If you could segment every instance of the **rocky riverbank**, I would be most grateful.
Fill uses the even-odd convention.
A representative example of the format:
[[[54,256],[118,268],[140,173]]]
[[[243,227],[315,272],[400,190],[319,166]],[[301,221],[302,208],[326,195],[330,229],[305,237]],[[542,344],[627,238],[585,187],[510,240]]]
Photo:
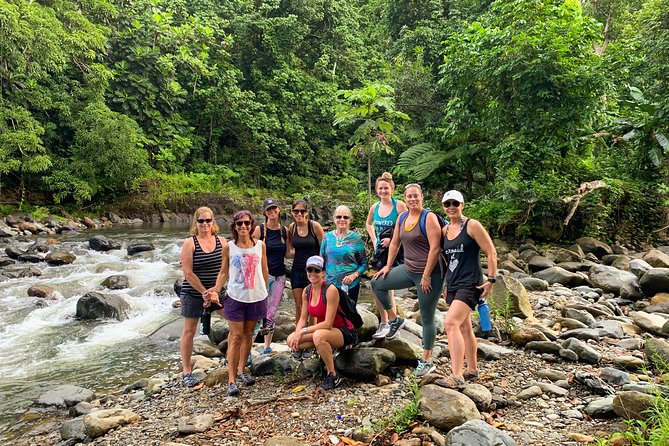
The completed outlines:
[[[440,334],[434,353],[439,369],[417,384],[409,376],[420,354],[420,317],[413,292],[400,293],[398,304],[411,321],[395,341],[370,341],[378,319],[368,308],[361,310],[365,323],[359,335],[363,341],[357,348],[339,353],[335,365],[346,378],[341,386],[328,393],[319,387],[321,368],[317,358],[296,361],[280,341],[294,328],[291,314],[280,314],[273,354],[265,358],[255,351],[250,371],[258,378],[255,386],[242,389],[241,398],[226,397],[227,372],[221,363],[228,329],[223,321],[215,320],[209,338],[196,341],[194,362],[201,385],[189,390],[179,385],[177,368],[130,384],[117,394],[99,395],[81,388],[66,388],[44,395],[38,402],[39,407],[60,408],[60,413],[37,408],[25,417],[47,414],[50,420],[15,441],[16,445],[75,444],[82,442],[104,445],[227,445],[250,444],[282,445],[373,444],[428,445],[557,445],[584,444],[625,428],[621,420],[644,417],[643,410],[651,405],[657,395],[669,392],[657,366],[669,361],[669,344],[664,340],[669,334],[669,246],[635,254],[591,239],[580,239],[575,246],[542,250],[528,242],[513,250],[496,241],[503,273],[489,301],[495,318],[493,334],[479,341],[480,377],[459,393],[439,387],[441,376],[450,373],[446,335]],[[441,301],[438,326],[442,327],[444,306]],[[429,422],[427,428],[413,419]]]

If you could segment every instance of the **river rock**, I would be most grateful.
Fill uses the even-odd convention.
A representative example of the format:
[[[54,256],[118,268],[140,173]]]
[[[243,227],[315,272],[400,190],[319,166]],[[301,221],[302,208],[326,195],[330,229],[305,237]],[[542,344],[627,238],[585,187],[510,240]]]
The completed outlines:
[[[12,279],[40,276],[43,274],[41,270],[33,266],[23,267],[25,266],[16,266],[12,265],[12,266],[2,269],[1,274],[6,277]]]
[[[47,285],[35,285],[30,287],[27,291],[28,296],[33,297],[43,298],[56,299],[57,297],[56,295],[57,291],[55,288]]]
[[[613,408],[613,403],[614,397],[612,396],[594,399],[588,404],[584,410],[585,413],[593,418],[598,419],[609,419],[617,417],[617,416]]]
[[[0,219],[0,237],[4,238],[7,237],[12,237],[16,235],[16,232],[8,225],[6,223],[4,219]]]
[[[197,433],[201,433],[206,431],[210,429],[213,425],[214,419],[213,415],[209,414],[204,414],[200,415],[197,415],[190,418],[184,418],[179,420],[177,429],[180,435],[189,435]]]
[[[193,353],[207,357],[219,357],[224,356],[217,346],[207,339],[194,339],[193,344]]]
[[[309,443],[303,442],[294,437],[284,436],[277,436],[266,439],[262,446],[309,446]]]
[[[58,266],[72,263],[76,260],[76,256],[71,253],[63,251],[52,251],[47,254],[45,258],[46,263],[52,266]]]
[[[625,335],[623,325],[623,323],[615,320],[605,320],[601,321],[597,321],[595,325],[595,330],[596,328],[600,337],[607,337],[615,339],[622,339]]]
[[[548,341],[548,339],[544,333],[539,330],[535,328],[529,327],[522,327],[517,330],[511,332],[510,338],[513,343],[523,348],[528,342],[535,341]]]
[[[537,255],[532,257],[527,263],[528,269],[531,273],[539,271],[555,266],[555,262],[541,255]]]
[[[107,277],[100,285],[111,290],[117,290],[129,288],[129,278],[125,275],[113,275]]]
[[[526,400],[537,397],[543,394],[542,390],[538,385],[534,385],[520,391],[516,396],[517,399],[522,400]]]
[[[422,358],[423,351],[421,339],[408,332],[404,332],[402,335],[390,340],[386,340],[376,341],[375,345],[391,351],[396,355],[397,359],[408,360],[418,360]]]
[[[570,272],[575,273],[579,271],[587,271],[592,265],[582,262],[561,262],[555,266],[557,266],[566,270]]]
[[[549,286],[548,282],[544,280],[531,277],[517,280],[524,286],[527,291],[547,291]]]
[[[615,365],[622,367],[628,370],[635,370],[645,368],[647,364],[643,359],[634,356],[628,355],[622,355],[620,356],[615,356],[611,358],[611,362]]]
[[[478,356],[483,359],[488,360],[496,360],[513,355],[515,353],[514,350],[509,349],[505,347],[495,344],[485,339],[477,338],[477,342],[478,346],[477,348]]]
[[[228,324],[226,320],[212,314],[210,332],[208,335],[209,338],[213,343],[217,345],[221,342],[227,340],[229,332]]]
[[[620,255],[616,255],[616,257],[610,265],[611,266],[620,270],[629,271],[629,265],[630,259],[628,256]]]
[[[562,328],[571,329],[588,328],[588,326],[582,322],[572,318],[560,317],[555,320],[555,323],[559,324]]]
[[[557,264],[557,263],[570,262],[580,262],[584,257],[584,253],[582,256],[578,253],[568,249],[558,247],[546,250],[546,257],[553,261]]]
[[[502,431],[495,428],[482,420],[470,420],[461,425],[454,428],[447,434],[445,444],[449,446],[516,446],[515,442],[509,435]]]
[[[530,341],[524,346],[528,350],[535,351],[539,353],[542,353],[558,355],[563,346],[555,342],[547,341]]]
[[[487,300],[487,302],[490,307],[491,311],[506,311],[507,308],[510,312],[510,316],[517,316],[523,318],[534,317],[534,315],[527,291],[521,283],[515,278],[508,276],[500,276],[494,285],[492,291]]]
[[[663,333],[662,329],[667,320],[666,318],[661,316],[658,314],[652,314],[641,311],[631,312],[630,315],[632,317],[634,324],[641,328],[645,331],[652,334],[660,336],[668,336]]]
[[[519,256],[522,261],[526,263],[530,261],[534,256],[536,256],[540,255],[537,250],[533,248],[528,248],[530,249],[520,250]]]
[[[139,415],[127,409],[115,408],[117,409],[105,409],[93,412],[84,416],[85,433],[94,438],[104,435],[111,429],[131,423],[135,423],[140,421]]]
[[[336,357],[335,362],[336,369],[346,376],[357,379],[371,381],[396,360],[396,355],[392,352],[382,348],[364,347],[344,350]]]
[[[73,419],[67,420],[63,422],[59,430],[60,434],[62,440],[70,440],[70,439],[82,441],[86,439],[87,435],[86,436],[83,417],[78,417]]]
[[[666,303],[669,304],[669,293],[659,293],[652,297],[650,302],[652,306],[653,305],[664,304]]]
[[[462,393],[474,402],[476,406],[479,411],[487,411],[492,403],[492,395],[490,391],[484,386],[479,384],[468,384],[462,391]]]
[[[576,244],[582,249],[585,254],[590,253],[594,254],[597,258],[601,258],[605,255],[609,254],[613,254],[613,250],[609,245],[605,243],[590,237],[582,237],[576,240]]]
[[[629,263],[629,271],[636,275],[640,279],[646,272],[652,268],[652,266],[648,264],[645,260],[641,259],[631,259]]]
[[[287,353],[280,353],[267,356],[260,356],[252,361],[251,368],[252,375],[262,375],[271,376],[278,372],[284,375],[291,373],[296,370],[298,370],[300,363],[297,359],[293,358],[291,354]]]
[[[90,249],[97,251],[103,251],[101,252],[112,250],[121,249],[121,243],[115,241],[103,236],[99,235],[93,235],[89,241],[89,245]]]
[[[669,363],[669,342],[660,339],[652,338],[648,338],[645,343],[644,347],[644,351],[648,360],[660,370]]]
[[[227,367],[219,367],[207,373],[207,375],[204,381],[204,384],[209,387],[213,387],[219,384],[227,384],[229,375],[228,372]]]
[[[599,341],[600,339],[599,333],[598,329],[582,328],[565,331],[559,335],[559,339],[563,339],[574,338],[584,341],[590,340]]]
[[[136,243],[128,245],[127,250],[127,254],[130,256],[142,252],[151,251],[155,250],[155,246],[153,244],[149,243]]]
[[[610,266],[602,265],[595,265],[589,269],[589,276],[591,283],[595,286],[600,288],[606,292],[610,292],[616,294],[620,294],[620,290],[625,284],[629,284],[633,286],[638,286],[638,278],[633,273],[620,270]]]
[[[601,356],[594,348],[584,342],[574,338],[570,338],[563,342],[562,346],[567,349],[574,351],[578,356],[581,361],[592,364],[598,364],[600,360]]]
[[[669,268],[669,255],[659,250],[655,249],[652,249],[643,256],[643,260],[653,267],[660,268]]]
[[[617,415],[625,419],[635,419],[644,420],[649,416],[643,412],[653,407],[655,403],[655,396],[636,391],[620,391],[613,399],[613,409]]]
[[[653,296],[659,293],[665,292],[669,292],[669,268],[651,268],[643,275],[639,282],[641,288],[645,296]]]
[[[587,311],[574,308],[570,307],[565,307],[562,312],[563,316],[566,318],[574,319],[584,324],[588,327],[593,327],[597,322],[595,318]]]
[[[53,406],[65,408],[74,406],[82,401],[89,402],[95,398],[95,393],[88,389],[66,383],[65,385],[61,385],[41,395],[37,401],[37,404],[41,406]]]
[[[77,301],[76,310],[76,317],[80,319],[89,319],[112,318],[119,320],[124,320],[128,318],[128,314],[130,307],[128,303],[121,297],[116,295],[105,295],[95,292],[89,292],[83,296]]]
[[[558,266],[555,266],[535,273],[534,272],[533,277],[545,280],[550,283],[558,283],[568,287],[574,287],[582,285],[586,282],[582,275],[568,271]]]
[[[502,261],[499,264],[499,269],[502,270],[506,270],[512,273],[525,273],[524,269],[519,265],[519,260],[513,261],[509,259],[507,259]]]
[[[39,263],[43,261],[44,261],[44,256],[40,254],[34,253],[26,253],[19,255],[19,256],[17,260],[21,262],[30,263]]]
[[[7,256],[11,259],[18,260],[19,256],[20,256],[26,253],[26,252],[15,246],[9,246],[5,248],[5,252]]]
[[[568,390],[559,386],[555,384],[549,383],[539,382],[535,384],[541,389],[543,393],[548,394],[559,396],[566,396],[570,393]]]
[[[357,331],[359,341],[367,341],[372,339],[372,335],[376,332],[377,328],[378,328],[379,320],[375,314],[367,310],[358,305],[357,309],[363,321],[363,325],[355,331]],[[293,315],[291,315],[289,320],[293,321],[294,319]]]
[[[461,393],[454,390],[446,389],[433,384],[429,384],[422,387],[419,391],[420,402],[419,405],[419,416],[426,420],[433,426],[439,429],[448,430],[452,429],[464,423],[469,420],[476,420],[482,418],[473,401]]]
[[[661,303],[649,305],[643,308],[643,311],[649,313],[658,313],[669,314],[669,302],[664,302],[662,303]]]

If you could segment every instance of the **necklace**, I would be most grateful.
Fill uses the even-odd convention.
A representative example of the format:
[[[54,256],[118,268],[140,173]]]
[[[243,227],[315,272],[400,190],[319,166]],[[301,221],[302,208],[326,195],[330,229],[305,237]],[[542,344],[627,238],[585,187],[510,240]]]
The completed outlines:
[[[456,235],[456,237],[462,232],[465,226],[465,223],[467,219],[466,217],[462,216],[458,233],[458,235]],[[448,223],[445,225],[450,225],[450,223]],[[448,233],[448,228],[447,230],[447,235]]]
[[[405,230],[408,232],[412,231],[420,219],[420,215],[411,225],[407,225],[409,224],[405,223]],[[407,219],[408,221],[408,218]]]
[[[336,232],[334,233],[335,237],[335,246],[338,248],[342,246],[343,246],[343,242],[345,241],[349,234],[349,232],[346,233],[340,237],[338,236]]]

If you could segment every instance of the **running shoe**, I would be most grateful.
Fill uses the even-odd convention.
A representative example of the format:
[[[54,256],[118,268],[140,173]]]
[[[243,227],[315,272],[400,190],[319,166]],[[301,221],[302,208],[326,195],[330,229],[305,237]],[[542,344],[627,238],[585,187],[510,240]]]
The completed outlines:
[[[255,380],[250,374],[246,373],[241,373],[237,376],[237,380],[242,382],[245,386],[250,386],[254,384],[255,384]]]
[[[417,378],[421,378],[426,375],[436,370],[436,366],[432,361],[427,361],[419,360],[416,368],[412,374]]]
[[[341,379],[338,374],[333,375],[329,374],[324,378],[322,385],[323,390],[331,390],[338,386],[340,384],[341,380]]]
[[[197,380],[191,372],[187,372],[183,374],[182,378],[182,382],[185,386],[189,387],[193,387],[197,384]]]
[[[400,329],[403,328],[406,322],[404,318],[397,316],[394,320],[389,322],[389,330],[384,339],[392,339],[397,336]]]
[[[228,396],[235,396],[239,395],[240,391],[236,383],[233,382],[228,384],[227,393]]]
[[[378,327],[377,331],[373,334],[372,338],[375,339],[384,339],[388,333],[390,329],[390,327],[388,323],[381,323]]]

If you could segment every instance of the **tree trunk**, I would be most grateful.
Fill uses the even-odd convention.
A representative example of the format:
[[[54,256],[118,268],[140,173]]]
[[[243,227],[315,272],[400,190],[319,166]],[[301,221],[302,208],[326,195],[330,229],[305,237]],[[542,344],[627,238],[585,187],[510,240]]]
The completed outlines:
[[[372,197],[371,178],[371,153],[368,153],[367,165],[368,175],[368,208],[371,208]]]

